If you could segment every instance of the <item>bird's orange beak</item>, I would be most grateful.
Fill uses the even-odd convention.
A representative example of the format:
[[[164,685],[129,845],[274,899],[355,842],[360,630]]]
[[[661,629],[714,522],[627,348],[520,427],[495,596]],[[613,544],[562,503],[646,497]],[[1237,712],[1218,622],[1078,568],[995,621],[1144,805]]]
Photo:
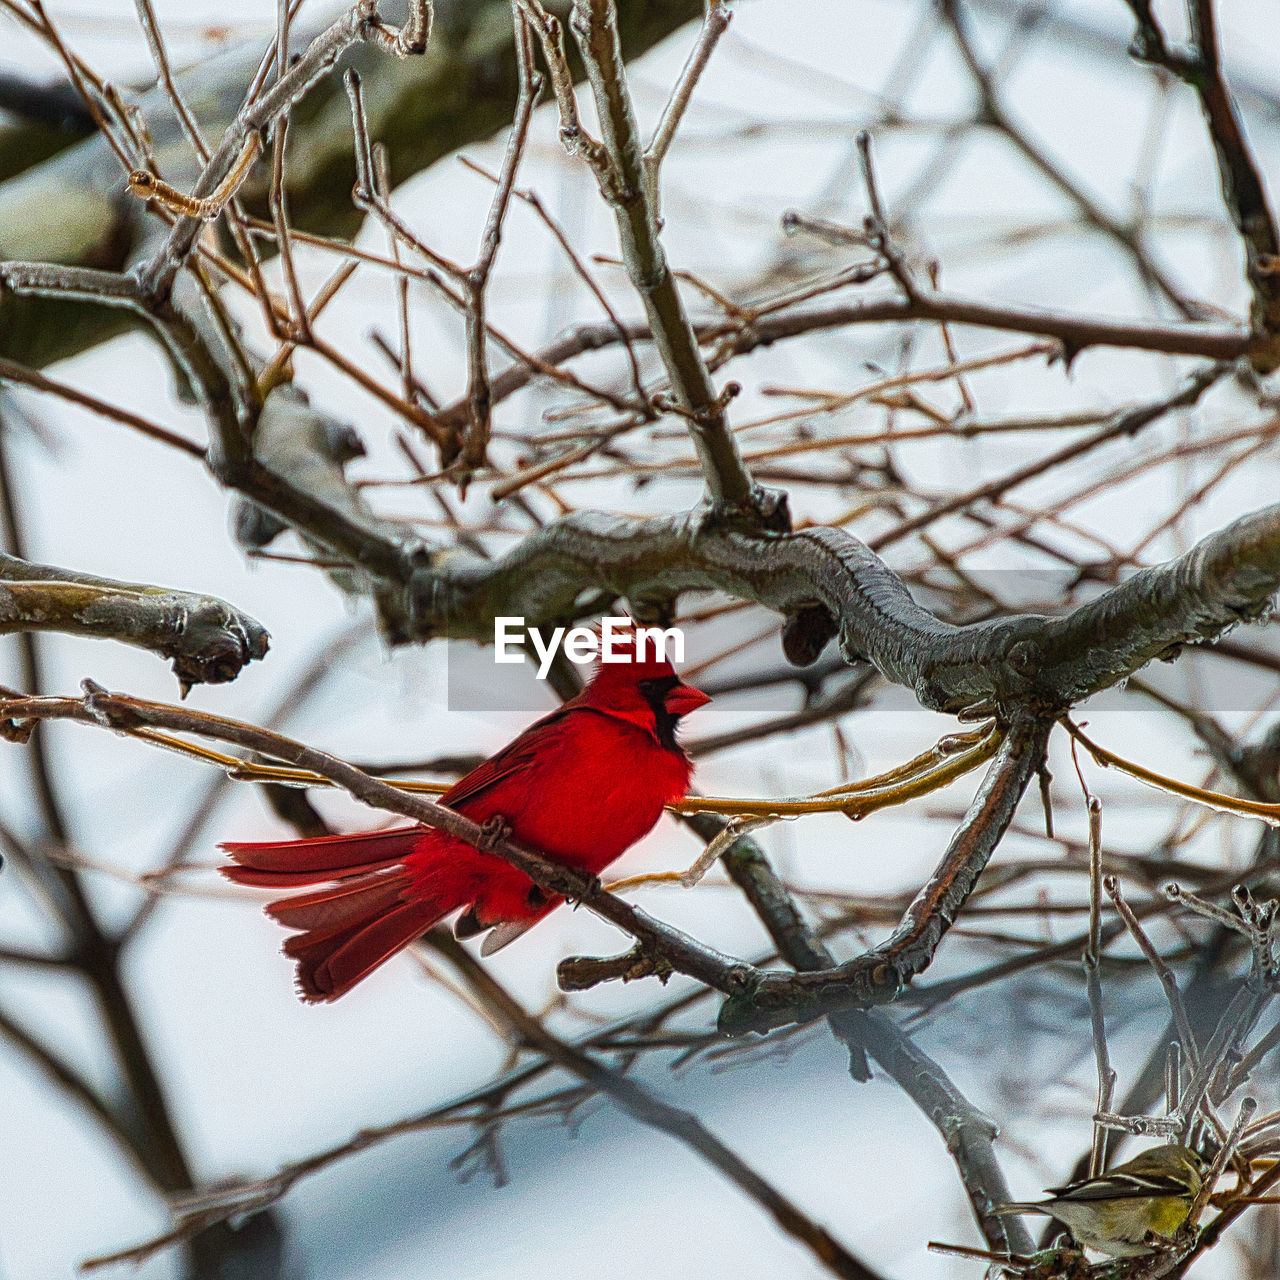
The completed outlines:
[[[669,691],[664,700],[667,711],[674,716],[681,717],[710,702],[711,697],[695,687],[680,682]]]

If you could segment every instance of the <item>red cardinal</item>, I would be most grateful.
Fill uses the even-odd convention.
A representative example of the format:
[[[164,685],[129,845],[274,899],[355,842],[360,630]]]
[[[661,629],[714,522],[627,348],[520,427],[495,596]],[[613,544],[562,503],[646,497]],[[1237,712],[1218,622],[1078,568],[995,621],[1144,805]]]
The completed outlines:
[[[284,952],[297,960],[301,997],[312,1002],[335,1000],[441,919],[464,907],[455,932],[463,938],[491,929],[481,949],[487,955],[515,939],[564,900],[545,892],[508,862],[435,829],[418,826],[283,842],[222,844],[238,865],[221,869],[236,883],[279,889],[318,885],[325,887],[270,903],[265,911],[287,927],[302,931],[285,941]],[[686,795],[693,765],[674,737],[679,718],[711,700],[706,694],[681,682],[667,661],[603,662],[583,692],[535,724],[453,786],[440,801],[478,823],[499,815],[510,826],[514,840],[580,871],[596,875],[654,827],[667,803]]]

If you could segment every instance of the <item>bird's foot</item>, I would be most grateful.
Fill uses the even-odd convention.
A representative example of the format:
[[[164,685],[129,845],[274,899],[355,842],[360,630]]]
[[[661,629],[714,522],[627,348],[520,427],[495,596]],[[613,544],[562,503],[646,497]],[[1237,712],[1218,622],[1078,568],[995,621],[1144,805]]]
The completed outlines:
[[[494,814],[481,824],[481,836],[478,846],[485,851],[493,851],[500,845],[510,840],[513,834],[513,828],[502,814]]]
[[[603,884],[599,876],[592,874],[583,874],[583,890],[578,896],[566,898],[575,909],[604,890]]]

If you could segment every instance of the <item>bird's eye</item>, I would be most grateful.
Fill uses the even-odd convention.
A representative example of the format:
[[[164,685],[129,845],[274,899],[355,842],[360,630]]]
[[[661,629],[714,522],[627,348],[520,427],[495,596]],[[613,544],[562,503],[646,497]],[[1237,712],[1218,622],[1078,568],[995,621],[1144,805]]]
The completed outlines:
[[[680,682],[673,676],[669,677],[642,679],[637,682],[637,688],[642,696],[654,709],[665,708],[665,696]]]

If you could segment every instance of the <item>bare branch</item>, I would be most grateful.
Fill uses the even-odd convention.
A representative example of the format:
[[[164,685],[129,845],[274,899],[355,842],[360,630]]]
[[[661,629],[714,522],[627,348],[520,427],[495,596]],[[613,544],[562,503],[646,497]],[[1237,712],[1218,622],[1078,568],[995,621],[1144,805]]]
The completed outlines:
[[[669,1105],[637,1081],[611,1070],[581,1050],[549,1032],[538,1019],[531,1017],[479,962],[447,933],[437,932],[429,940],[450,961],[482,1000],[503,1018],[521,1038],[571,1073],[605,1095],[633,1119],[679,1140],[772,1215],[780,1227],[807,1247],[827,1271],[850,1280],[878,1280],[877,1275],[828,1232],[712,1134],[692,1113]]]
[[[613,208],[629,278],[641,297],[677,403],[686,421],[701,462],[711,503],[751,514],[759,521],[779,523],[780,512],[759,494],[742,460],[724,413],[724,403],[712,382],[663,249],[637,125],[627,85],[613,0],[575,0],[573,26],[581,47],[602,128],[607,171],[597,155],[593,165],[603,198]]]
[[[76,388],[0,357],[0,382],[10,382],[54,395],[70,403],[76,404],[97,414],[131,427],[142,434],[202,460],[206,457],[203,447],[141,416],[108,403]]]
[[[1008,1201],[1009,1191],[993,1148],[997,1128],[960,1093],[941,1065],[926,1055],[897,1023],[882,1011],[858,1012],[847,1010],[829,1016],[831,1031],[850,1051],[850,1073],[857,1081],[870,1079],[865,1055],[870,1053],[938,1130],[955,1162],[978,1223],[992,1248],[1015,1252],[1030,1248],[1030,1240],[1020,1222],[990,1213],[991,1207]],[[740,839],[725,856],[726,869],[744,893],[778,947],[781,956],[801,972],[831,969],[835,960],[803,918],[793,898],[753,839]],[[702,816],[686,819],[703,838],[713,835],[715,820]]]
[[[643,157],[650,195],[656,212],[660,218],[659,180],[661,167],[692,99],[694,91],[720,39],[728,27],[733,14],[724,6],[724,0],[708,0],[702,28],[667,102]]]
[[[356,0],[349,9],[320,33],[272,86],[250,100],[229,127],[205,167],[190,196],[191,208],[184,209],[164,245],[137,274],[143,295],[152,300],[168,299],[178,273],[194,249],[206,214],[205,201],[218,199],[225,184],[242,180],[239,174],[256,136],[259,142],[283,115],[292,110],[331,69],[346,49],[361,40],[375,41],[399,57],[417,49],[419,38],[425,34],[427,5],[416,3],[410,20],[411,30],[404,40],[379,17],[377,0]]]
[[[819,604],[839,625],[839,642],[847,660],[868,659],[887,680],[908,686],[926,707],[977,716],[999,707],[1035,703],[1065,707],[1124,678],[1155,658],[1171,656],[1181,646],[1209,639],[1267,611],[1280,583],[1280,509],[1279,505],[1247,516],[1165,565],[1147,569],[1062,617],[1013,616],[957,628],[916,605],[900,580],[866,546],[839,530],[822,527],[775,535],[752,535],[725,528],[702,513],[637,521],[581,512],[546,526],[500,558],[485,562],[456,553],[421,574],[414,596],[430,603],[401,640],[435,634],[491,640],[495,613],[523,614],[531,625],[567,616],[583,588],[598,587],[633,597],[669,596],[699,587],[723,590],[788,615]]]
[[[1051,723],[1027,715],[1015,721],[931,881],[920,891],[891,937],[870,951],[836,968],[792,974],[766,973],[752,978],[745,992],[732,996],[721,1009],[719,1028],[728,1034],[766,1030],[844,1010],[894,1001],[909,981],[928,966],[941,940],[954,921],[1008,825],[1023,792],[1042,764]]]
[[[28,720],[66,719],[128,733],[146,727],[194,734],[231,743],[325,777],[362,802],[444,831],[506,860],[550,892],[585,905],[663,955],[675,969],[728,994],[742,989],[752,968],[697,941],[604,891],[591,877],[505,840],[495,841],[483,827],[455,811],[397,788],[331,755],[256,726],[239,721],[108,692],[87,680],[84,699],[22,697],[0,694],[0,723],[7,721],[21,727]]]
[[[164,588],[116,581],[28,562],[0,553],[0,633],[43,630],[111,639],[149,650],[171,661],[184,693],[194,684],[231,681],[251,661],[265,658],[269,636],[260,623],[216,598]]]
[[[1252,154],[1222,69],[1213,0],[1187,0],[1186,9],[1191,42],[1187,50],[1169,47],[1147,0],[1128,0],[1138,26],[1131,50],[1135,57],[1168,70],[1195,89],[1218,164],[1223,200],[1245,249],[1245,275],[1252,294],[1251,318],[1256,340],[1250,351],[1250,360],[1259,372],[1270,373],[1280,364],[1280,239],[1259,168]]]

